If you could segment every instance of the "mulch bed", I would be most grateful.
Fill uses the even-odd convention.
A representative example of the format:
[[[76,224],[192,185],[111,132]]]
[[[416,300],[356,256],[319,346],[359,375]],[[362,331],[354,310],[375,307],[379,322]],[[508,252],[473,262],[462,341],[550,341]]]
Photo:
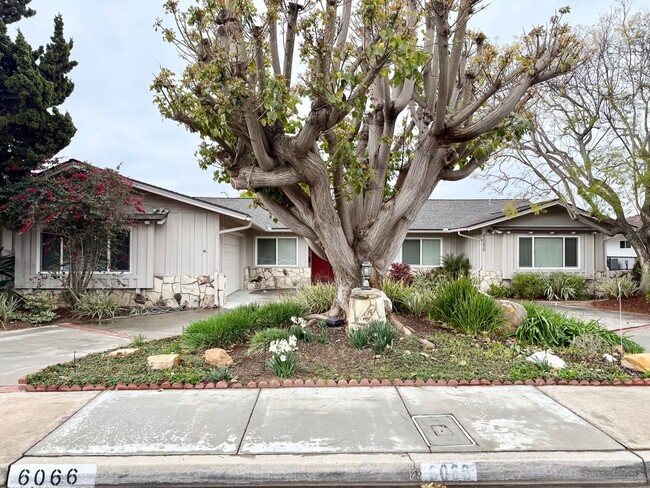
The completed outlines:
[[[650,315],[650,302],[648,302],[643,294],[640,294],[630,298],[623,298],[621,301],[621,308],[623,312],[646,314]],[[592,307],[597,309],[619,311],[619,302],[617,299],[609,298],[609,299],[593,301],[592,303]]]

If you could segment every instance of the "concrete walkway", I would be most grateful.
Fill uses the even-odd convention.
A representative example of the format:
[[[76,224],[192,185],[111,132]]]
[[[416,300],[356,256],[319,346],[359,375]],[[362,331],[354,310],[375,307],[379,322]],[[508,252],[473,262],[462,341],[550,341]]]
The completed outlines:
[[[429,481],[468,482],[472,486],[487,484],[512,485],[648,485],[646,463],[650,463],[650,412],[644,407],[650,402],[650,387],[559,387],[506,386],[500,387],[404,387],[298,388],[226,390],[109,391],[99,393],[16,393],[0,395],[0,413],[3,419],[3,434],[0,438],[0,486],[10,468],[9,486],[18,486],[18,477],[24,469],[45,471],[77,469],[90,485],[153,486],[160,484],[171,486],[203,485],[214,486],[251,485],[255,486],[308,485],[418,486]],[[25,412],[39,419],[31,426]]]

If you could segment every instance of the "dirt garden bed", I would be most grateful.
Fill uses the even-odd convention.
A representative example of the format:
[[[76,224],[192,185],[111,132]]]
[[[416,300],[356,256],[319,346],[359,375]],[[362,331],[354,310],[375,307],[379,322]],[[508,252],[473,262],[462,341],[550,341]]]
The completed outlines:
[[[646,314],[650,316],[650,303],[642,293],[629,298],[623,298],[621,301],[621,308],[623,312]],[[591,302],[591,306],[598,309],[617,311],[619,310],[619,303],[618,299],[612,298],[602,300],[596,300]]]
[[[557,352],[567,363],[567,369],[554,370],[527,362],[525,358],[540,347],[523,347],[511,338],[492,339],[486,335],[473,336],[465,335],[428,320],[409,317],[398,318],[415,333],[412,337],[396,336],[393,346],[381,354],[376,354],[370,349],[358,349],[352,346],[343,327],[327,328],[314,327],[313,336],[309,342],[299,341],[295,353],[299,362],[298,369],[287,379],[317,382],[317,380],[358,383],[365,379],[397,379],[422,384],[428,380],[457,382],[475,380],[480,384],[509,383],[541,380],[553,382],[628,382],[644,378],[640,374],[603,361],[602,355],[569,348]],[[277,378],[267,366],[269,353],[248,353],[249,341],[244,342],[228,349],[235,364],[228,369],[228,377],[223,377],[223,371],[205,364],[202,351],[191,352],[184,349],[179,337],[133,344],[141,350],[130,356],[112,358],[107,353],[92,354],[76,362],[52,366],[28,377],[28,384],[35,388],[70,387],[74,385],[101,385],[108,388],[129,385],[189,385],[218,384],[240,385],[276,382],[281,386],[287,378]],[[169,370],[151,371],[146,364],[148,355],[180,353],[182,364]],[[425,338],[435,345],[433,349],[424,347],[417,338]]]

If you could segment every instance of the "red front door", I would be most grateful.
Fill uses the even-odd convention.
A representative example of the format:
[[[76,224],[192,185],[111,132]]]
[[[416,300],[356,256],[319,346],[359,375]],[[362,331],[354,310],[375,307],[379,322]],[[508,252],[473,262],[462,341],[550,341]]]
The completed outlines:
[[[328,261],[321,258],[315,253],[310,250],[311,258],[311,283],[323,282],[325,283],[334,281],[334,273],[332,267]]]

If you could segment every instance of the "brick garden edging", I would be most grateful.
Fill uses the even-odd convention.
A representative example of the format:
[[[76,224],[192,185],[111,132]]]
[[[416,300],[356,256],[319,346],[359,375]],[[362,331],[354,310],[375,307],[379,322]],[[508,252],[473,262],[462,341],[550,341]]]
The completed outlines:
[[[249,382],[245,385],[239,383],[229,384],[224,381],[192,384],[176,382],[164,382],[160,384],[128,384],[122,383],[108,387],[102,384],[47,386],[43,384],[35,386],[27,384],[27,380],[24,376],[18,380],[18,390],[30,392],[60,392],[83,391],[128,390],[160,390],[201,389],[284,388],[317,387],[351,387],[412,386],[418,387],[425,386],[493,386],[516,385],[543,386],[553,385],[606,386],[650,386],[650,378],[643,379],[639,378],[622,380],[616,379],[611,382],[607,380],[600,381],[596,380],[573,380],[569,381],[549,379],[506,381],[479,379],[465,380],[422,380],[380,379],[344,380],[294,380]]]

